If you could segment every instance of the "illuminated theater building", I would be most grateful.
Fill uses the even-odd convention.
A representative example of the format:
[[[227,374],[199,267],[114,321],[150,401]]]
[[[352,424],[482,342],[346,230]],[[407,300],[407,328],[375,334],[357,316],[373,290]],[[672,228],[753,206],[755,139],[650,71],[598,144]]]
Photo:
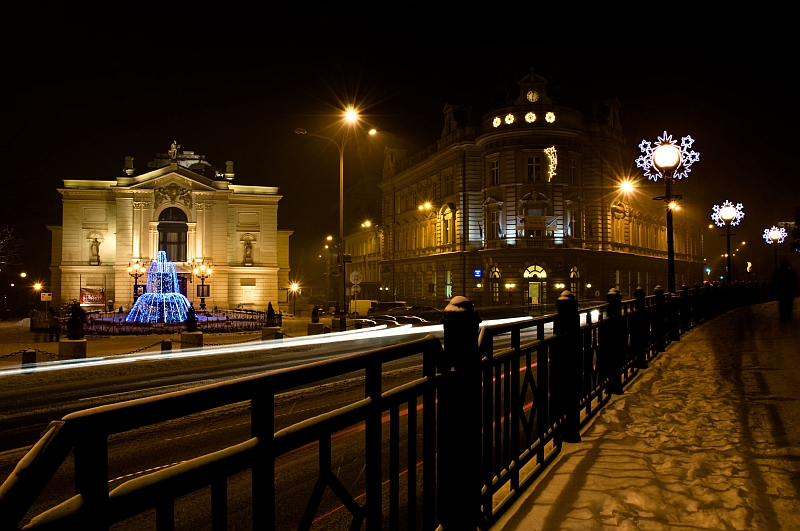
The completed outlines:
[[[520,96],[513,103],[488,111],[475,123],[469,110],[446,104],[442,137],[425,151],[408,158],[403,150],[387,148],[382,181],[382,226],[384,242],[379,278],[387,298],[441,307],[453,295],[464,295],[480,306],[535,304],[553,304],[563,289],[570,289],[581,300],[603,300],[610,287],[617,287],[626,298],[640,285],[650,294],[657,284],[667,287],[667,248],[665,203],[652,201],[653,191],[664,185],[652,185],[649,191],[622,192],[620,185],[624,180],[642,180],[634,165],[639,149],[628,145],[619,121],[619,103],[615,98],[605,101],[600,120],[552,102],[547,94],[547,81],[532,71],[519,82]],[[687,219],[682,211],[674,215],[677,285],[702,279],[702,229],[702,224]]]
[[[77,300],[90,309],[132,307],[136,283],[141,294],[147,281],[146,274],[137,279],[130,275],[128,267],[137,263],[147,268],[161,250],[175,264],[180,292],[199,309],[202,284],[206,293],[206,307],[264,309],[271,301],[277,310],[279,302],[285,304],[289,277],[289,238],[293,231],[278,229],[278,203],[281,198],[277,187],[233,185],[233,163],[228,161],[225,173],[218,171],[201,156],[189,151],[180,151],[174,143],[169,153],[157,155],[145,171],[137,174],[131,157],[127,157],[122,174],[112,180],[64,180],[60,191],[63,205],[62,225],[48,227],[52,233],[51,279],[54,305]],[[213,271],[202,283],[193,273],[201,263]]]

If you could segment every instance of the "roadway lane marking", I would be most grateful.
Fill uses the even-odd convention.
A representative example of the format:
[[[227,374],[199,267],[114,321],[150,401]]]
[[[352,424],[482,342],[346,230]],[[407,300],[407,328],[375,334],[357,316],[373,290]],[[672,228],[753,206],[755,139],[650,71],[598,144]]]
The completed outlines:
[[[121,392],[102,395],[91,396],[78,399],[80,401],[92,400],[102,398],[112,397],[121,395],[138,393],[142,392],[179,386],[187,384],[169,384],[167,385]],[[202,380],[195,382],[191,382],[191,386],[195,386],[202,382],[212,382],[217,379],[208,379],[206,380]]]
[[[113,482],[117,481],[134,476],[155,471],[167,468],[186,462],[185,460],[169,464],[151,468],[136,472],[128,474],[112,479],[108,481],[109,484]]]

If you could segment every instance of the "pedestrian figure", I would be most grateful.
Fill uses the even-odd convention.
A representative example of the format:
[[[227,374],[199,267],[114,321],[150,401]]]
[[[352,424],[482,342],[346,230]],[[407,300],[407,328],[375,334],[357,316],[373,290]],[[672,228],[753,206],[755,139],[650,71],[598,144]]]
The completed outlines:
[[[47,319],[49,333],[48,342],[60,342],[60,322],[58,314],[55,311],[51,306],[48,310]]]
[[[775,278],[775,286],[779,307],[779,315],[782,320],[791,320],[793,300],[797,292],[798,286],[798,277],[796,271],[791,268],[787,260],[783,260],[780,268],[777,270]]]

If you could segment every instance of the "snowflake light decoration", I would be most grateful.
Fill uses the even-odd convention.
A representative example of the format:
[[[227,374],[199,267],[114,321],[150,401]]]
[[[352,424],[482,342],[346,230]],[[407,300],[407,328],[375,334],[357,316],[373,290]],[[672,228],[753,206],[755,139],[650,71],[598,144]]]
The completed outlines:
[[[721,205],[713,205],[713,214],[710,216],[717,226],[724,227],[726,226],[726,221],[721,216],[722,210],[727,208],[733,210],[733,217],[729,222],[731,226],[737,226],[745,215],[742,202],[735,205],[727,200]]]
[[[653,159],[653,152],[660,146],[669,144],[676,145],[678,141],[673,139],[671,135],[664,131],[663,136],[658,137],[657,141],[654,145],[645,139],[639,145],[642,155],[635,160],[637,167],[643,169],[644,175],[650,179],[657,181],[659,177],[664,177],[659,170],[654,164]],[[680,151],[681,155],[681,161],[672,178],[677,179],[686,178],[690,172],[691,165],[699,160],[699,153],[691,150],[694,140],[688,135],[681,139]]]
[[[515,118],[513,114],[507,114],[505,118],[505,122],[510,125],[511,124],[515,121]]]
[[[545,120],[549,123],[553,123],[555,120],[555,114],[552,112],[547,112],[545,116]]]
[[[549,159],[548,176],[548,181],[552,180],[556,173],[557,161],[557,153],[555,145],[544,150]]]
[[[535,122],[536,118],[536,114],[532,112],[528,112],[525,117],[526,122],[531,123]]]
[[[492,124],[495,128],[499,127],[501,123],[502,123],[500,118],[499,117],[495,117],[492,122]]]
[[[769,229],[765,229],[764,232],[763,237],[768,244],[777,243],[783,243],[788,234],[785,229],[786,228],[773,226]],[[773,242],[772,236],[774,232],[777,237],[778,235],[777,241]]]

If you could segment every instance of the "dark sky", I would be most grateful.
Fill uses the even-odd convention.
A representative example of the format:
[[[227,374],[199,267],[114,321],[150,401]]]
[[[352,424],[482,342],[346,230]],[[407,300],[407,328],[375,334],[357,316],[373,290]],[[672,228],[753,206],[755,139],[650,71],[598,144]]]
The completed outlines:
[[[766,247],[759,235],[772,223],[791,219],[800,201],[792,158],[799,139],[793,73],[784,64],[792,45],[787,37],[744,40],[734,32],[670,47],[665,60],[657,58],[658,45],[626,39],[611,44],[601,32],[584,40],[485,33],[479,17],[470,21],[471,27],[434,20],[423,23],[370,14],[354,18],[331,9],[308,9],[266,17],[262,13],[202,12],[96,13],[60,5],[26,13],[3,36],[5,85],[0,126],[4,199],[0,226],[12,224],[26,237],[26,268],[45,271],[49,261],[49,234],[44,225],[61,223],[60,196],[56,190],[62,179],[112,179],[120,175],[125,155],[134,156],[136,169],[143,169],[156,152],[165,152],[173,138],[221,168],[226,160],[234,160],[237,184],[280,186],[279,227],[295,230],[291,251],[293,264],[317,252],[325,235],[338,232],[338,153],[325,142],[292,134],[296,126],[319,132],[337,120],[342,102],[356,102],[364,111],[365,121],[381,130],[380,136],[351,144],[346,153],[346,189],[365,174],[379,174],[385,145],[407,147],[411,154],[435,142],[441,133],[444,103],[472,104],[481,112],[516,95],[516,83],[532,66],[550,81],[549,94],[565,104],[588,112],[593,101],[617,95],[621,102],[621,121],[630,145],[655,138],[665,129],[677,137],[692,134],[701,158],[679,191],[685,194],[685,208],[708,226],[712,205],[727,199],[744,202],[746,215],[739,234],[756,248]],[[709,230],[706,256],[717,255],[725,240]],[[642,192],[646,198],[663,194],[663,185],[649,184]]]

